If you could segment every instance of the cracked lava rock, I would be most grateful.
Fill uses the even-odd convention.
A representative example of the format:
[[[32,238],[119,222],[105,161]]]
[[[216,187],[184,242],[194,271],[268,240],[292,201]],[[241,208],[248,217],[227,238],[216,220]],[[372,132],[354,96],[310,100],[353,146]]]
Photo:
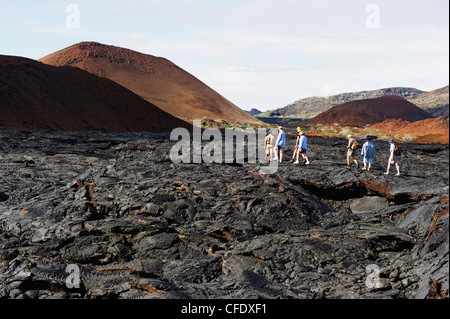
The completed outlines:
[[[449,201],[448,146],[405,144],[401,164],[402,176],[384,175],[388,156],[388,143],[376,140],[377,159],[371,172],[346,166],[346,140],[309,138],[309,152],[312,162],[309,166],[282,163],[272,176],[258,174],[260,164],[174,164],[168,156],[174,143],[166,133],[20,132],[0,130],[0,298],[44,299],[49,298],[113,298],[136,299],[232,298],[241,299],[265,298],[300,299],[327,298],[349,299],[358,298],[448,298],[449,255],[448,226]],[[292,151],[287,149],[285,159],[291,159]],[[296,142],[288,137],[288,146]],[[74,274],[78,285],[73,285]]]

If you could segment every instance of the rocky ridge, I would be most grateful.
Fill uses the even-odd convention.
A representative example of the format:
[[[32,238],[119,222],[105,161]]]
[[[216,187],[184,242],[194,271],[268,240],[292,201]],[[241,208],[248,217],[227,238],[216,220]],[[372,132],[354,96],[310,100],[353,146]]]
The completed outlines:
[[[426,92],[418,95],[408,100],[420,107],[424,109],[428,112],[436,117],[442,116],[447,119],[449,118],[449,87],[448,85],[444,87],[434,90],[430,92]]]
[[[337,105],[353,101],[378,98],[385,96],[400,96],[406,99],[414,98],[425,92],[414,88],[396,87],[391,88],[386,88],[382,89],[356,92],[351,92],[343,93],[326,97],[308,97],[297,101],[289,105],[275,110],[262,113],[260,116],[275,117],[287,117],[310,118],[314,117],[324,112]]]
[[[174,142],[165,134],[138,133],[44,132],[24,132],[0,131],[0,209],[0,298],[152,298],[156,299],[201,298],[269,298],[298,299],[333,298],[448,298],[448,216],[449,208],[448,168],[449,146],[405,144],[401,178],[383,175],[387,156],[387,143],[377,140],[378,158],[371,173],[345,166],[345,141],[310,137],[309,146],[312,163],[309,167],[282,163],[275,174],[268,176],[259,174],[259,164],[173,164],[168,154]],[[79,268],[80,288],[69,288],[67,268],[71,265]],[[295,143],[288,137],[288,146]],[[288,149],[287,158],[293,154]]]
[[[400,96],[428,112],[436,117],[442,116],[448,119],[449,91],[449,86],[444,87],[428,92],[413,88],[397,87],[374,90],[369,91],[351,92],[343,93],[327,97],[308,97],[297,101],[284,107],[262,113],[260,117],[292,117],[308,119],[316,116],[324,112],[337,105],[359,100],[377,98],[385,96]]]

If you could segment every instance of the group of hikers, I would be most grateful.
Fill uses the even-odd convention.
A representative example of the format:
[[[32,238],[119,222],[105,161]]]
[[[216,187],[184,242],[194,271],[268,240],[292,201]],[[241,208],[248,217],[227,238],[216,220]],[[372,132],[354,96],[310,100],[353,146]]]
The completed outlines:
[[[268,156],[270,156],[270,160],[277,160],[281,163],[283,160],[284,150],[286,147],[286,138],[283,126],[278,128],[278,129],[277,141],[276,139],[275,145],[273,142],[274,138],[269,129],[265,141],[265,147],[266,161]],[[307,138],[299,126],[297,129],[297,138],[296,145],[294,149],[293,156],[291,161],[295,164],[299,164],[299,159],[301,153],[302,158],[305,165],[311,164],[307,155]]]
[[[269,129],[265,141],[265,148],[266,160],[269,156],[271,160],[277,160],[281,163],[283,160],[284,150],[286,147],[286,136],[283,127],[279,127],[276,142],[274,143],[274,138]],[[310,160],[307,154],[307,137],[300,127],[297,127],[297,138],[291,162],[295,164],[299,164],[299,157],[302,156],[303,163],[306,165],[310,165]],[[375,146],[372,139],[377,137],[365,136],[365,141],[361,149],[361,154],[363,157],[363,170],[370,171],[374,160],[376,157],[376,153]],[[392,138],[387,142],[390,144],[387,171],[383,174],[389,175],[392,165],[395,165],[397,172],[396,176],[400,176],[400,151],[394,140]],[[356,158],[356,151],[358,148],[358,142],[354,136],[350,134],[345,138],[348,140],[347,149],[347,167],[351,168],[351,160],[355,163],[357,168],[359,168],[359,164]]]
[[[365,170],[370,171],[373,161],[376,157],[376,153],[375,146],[370,137],[366,137],[366,142],[362,145],[361,155],[363,155],[363,163],[364,167],[361,169]],[[389,175],[391,167],[394,164],[397,170],[396,176],[400,176],[400,151],[394,140],[391,138],[388,142],[390,146],[389,151],[389,156],[387,170],[384,174]],[[347,166],[350,167],[351,159],[354,161],[358,169],[359,168],[359,164],[357,160],[355,154],[356,149],[357,151],[358,144],[357,140],[351,135],[348,135],[347,138],[348,142],[347,149]]]

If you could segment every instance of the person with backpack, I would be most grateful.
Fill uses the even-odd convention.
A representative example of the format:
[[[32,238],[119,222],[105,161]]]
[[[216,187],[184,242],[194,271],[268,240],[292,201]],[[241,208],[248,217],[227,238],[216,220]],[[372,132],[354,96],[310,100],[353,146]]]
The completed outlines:
[[[356,150],[358,146],[358,142],[356,140],[352,135],[348,135],[347,138],[348,142],[347,149],[347,167],[350,168],[350,164],[351,164],[350,160],[352,159],[354,163],[355,163],[357,168],[359,168],[359,164],[355,156],[355,150]]]
[[[363,155],[363,161],[364,167],[361,169],[365,170],[370,171],[373,161],[376,157],[376,153],[375,146],[371,140],[370,138],[367,138],[365,143],[363,144],[362,148],[361,155]]]
[[[392,164],[395,164],[397,170],[397,174],[394,176],[400,176],[400,165],[399,165],[401,153],[399,146],[395,144],[394,140],[392,138],[387,142],[390,144],[389,153],[389,158],[388,162],[387,171],[383,174],[388,175]]]
[[[306,137],[304,132],[302,131],[301,131],[297,134],[300,136],[298,144],[299,144],[299,150],[297,151],[296,158],[296,162],[295,160],[294,164],[299,164],[299,155],[301,154],[303,161],[305,165],[310,165],[310,161],[307,155],[307,137]]]
[[[265,160],[267,160],[267,158],[270,154],[270,161],[274,160],[273,159],[273,145],[274,137],[269,130],[266,134],[265,143],[264,148],[265,146]]]
[[[297,163],[298,161],[298,155],[300,150],[300,146],[299,142],[300,140],[300,136],[301,128],[299,127],[297,127],[297,138],[295,147],[293,151],[293,155],[291,160],[290,163],[293,163],[297,157]]]

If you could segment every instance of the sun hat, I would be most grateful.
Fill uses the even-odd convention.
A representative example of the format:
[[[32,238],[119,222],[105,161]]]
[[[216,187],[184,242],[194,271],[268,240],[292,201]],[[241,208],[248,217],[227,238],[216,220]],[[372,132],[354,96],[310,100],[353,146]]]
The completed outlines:
[[[394,141],[391,137],[391,139],[389,139],[388,143],[394,143]]]
[[[350,133],[349,136],[348,134],[346,138],[349,139],[347,138],[352,138],[353,137]]]

